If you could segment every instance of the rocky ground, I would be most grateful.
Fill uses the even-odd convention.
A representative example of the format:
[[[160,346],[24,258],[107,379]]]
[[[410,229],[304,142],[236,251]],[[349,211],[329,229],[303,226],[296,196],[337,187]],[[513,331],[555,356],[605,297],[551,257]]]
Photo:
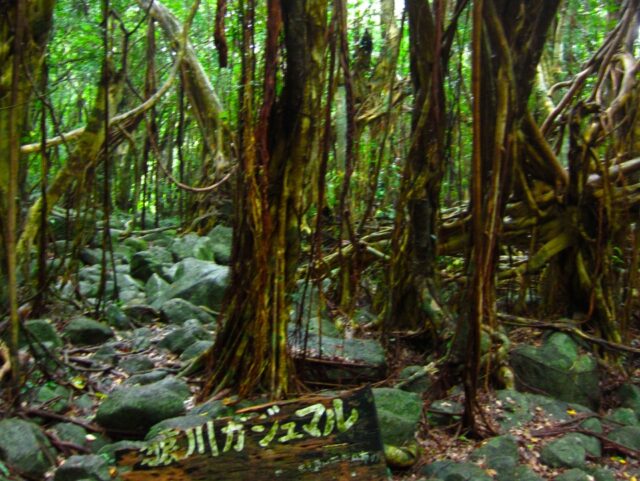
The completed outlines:
[[[186,429],[213,418],[231,415],[239,406],[232,397],[195,405],[194,398],[200,387],[198,378],[181,378],[180,371],[211,345],[218,327],[215,320],[227,285],[231,235],[229,228],[217,227],[208,236],[178,236],[170,230],[123,238],[115,246],[116,276],[108,278],[107,291],[117,289],[120,301],[109,304],[102,319],[88,318],[99,284],[101,250],[87,247],[82,253],[77,284],[59,281],[60,300],[49,318],[27,320],[22,341],[29,390],[20,410],[0,421],[0,481],[54,479],[58,481],[114,480],[113,456],[118,447],[135,445],[167,428]],[[306,345],[312,360],[322,358],[332,362],[307,365],[309,379],[328,384],[371,382],[387,456],[395,479],[503,481],[551,479],[561,481],[636,479],[640,476],[640,390],[632,378],[610,384],[588,347],[560,332],[532,336],[509,352],[518,390],[493,391],[482,398],[486,422],[496,432],[483,441],[471,440],[460,434],[462,395],[459,388],[452,389],[444,398],[425,404],[435,370],[419,364],[404,366],[404,359],[390,358],[380,344],[367,336],[368,316],[363,311],[351,326],[337,326],[327,318],[311,317]],[[292,352],[300,353],[304,346],[293,325],[290,331]],[[113,231],[114,239],[123,237],[123,231]]]

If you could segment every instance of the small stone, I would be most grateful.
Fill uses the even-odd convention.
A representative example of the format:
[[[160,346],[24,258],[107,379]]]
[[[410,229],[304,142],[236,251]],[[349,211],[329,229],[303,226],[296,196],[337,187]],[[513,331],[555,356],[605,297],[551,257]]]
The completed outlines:
[[[95,361],[100,364],[111,365],[117,364],[118,359],[119,355],[118,351],[111,345],[103,345],[95,352],[92,358]]]
[[[232,408],[227,405],[221,400],[210,400],[194,407],[189,413],[195,415],[204,416],[208,419],[213,419],[213,418],[229,416],[233,415],[234,411]]]
[[[135,355],[126,358],[120,361],[118,366],[128,374],[135,374],[152,370],[155,366],[154,362],[146,356]]]
[[[586,470],[596,481],[615,481],[616,477],[613,471],[607,468],[601,467],[593,467],[595,468],[590,468]]]
[[[599,434],[603,433],[603,429],[602,424],[599,419],[595,417],[590,418],[586,419],[579,424],[580,428],[581,428],[594,433]]]
[[[438,400],[431,403],[428,412],[428,419],[430,424],[434,426],[447,426],[459,421],[464,409],[461,403],[447,400]]]
[[[104,446],[99,450],[97,454],[108,460],[110,463],[115,463],[116,459],[115,459],[117,451],[122,450],[139,450],[147,447],[147,443],[140,441],[123,440],[114,443],[108,444]]]
[[[41,407],[45,407],[50,410],[56,413],[61,413],[67,410],[69,406],[69,399],[71,395],[71,391],[63,386],[50,383],[47,383],[38,389],[35,398],[35,403]]]
[[[153,332],[150,328],[146,327],[142,327],[134,330],[131,333],[131,349],[134,351],[144,350],[150,348],[153,338]]]
[[[162,369],[158,369],[150,372],[142,373],[133,375],[125,381],[124,381],[123,385],[145,385],[154,383],[159,381],[167,377],[169,373],[168,371]]]

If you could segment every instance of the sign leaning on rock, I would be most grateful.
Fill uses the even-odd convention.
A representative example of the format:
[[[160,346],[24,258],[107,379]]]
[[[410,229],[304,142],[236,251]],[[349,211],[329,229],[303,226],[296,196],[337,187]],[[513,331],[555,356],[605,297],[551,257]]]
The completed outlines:
[[[370,387],[334,397],[315,397],[262,405],[240,410],[232,417],[209,420],[203,418],[202,425],[184,430],[168,430],[161,433],[141,449],[119,451],[117,455],[118,475],[128,481],[170,480],[174,481],[237,480],[302,480],[306,481],[367,479],[372,481],[388,479],[374,402]]]

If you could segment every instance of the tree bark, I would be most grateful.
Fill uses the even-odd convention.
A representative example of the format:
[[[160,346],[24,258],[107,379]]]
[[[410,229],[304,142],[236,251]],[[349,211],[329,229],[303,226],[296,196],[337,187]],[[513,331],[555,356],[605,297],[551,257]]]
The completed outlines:
[[[236,388],[242,396],[258,390],[268,391],[273,397],[282,397],[290,388],[291,367],[287,349],[287,330],[290,303],[288,295],[295,286],[297,265],[300,254],[300,222],[306,209],[304,192],[306,180],[315,177],[318,169],[318,134],[321,130],[321,98],[324,82],[324,54],[326,47],[327,0],[268,0],[268,27],[265,56],[265,81],[263,89],[263,105],[259,112],[257,124],[250,122],[252,110],[251,71],[252,51],[248,43],[244,43],[245,67],[241,130],[241,155],[232,267],[232,284],[223,328],[207,358],[209,376],[203,395],[228,387]],[[281,97],[277,98],[275,89],[279,32],[283,24],[286,67]],[[252,8],[247,8],[243,15],[252,15]]]
[[[390,288],[390,298],[385,319],[385,327],[397,329],[424,329],[428,324],[426,304],[430,303],[428,280],[433,279],[436,250],[436,232],[438,219],[440,186],[443,172],[443,145],[444,119],[443,70],[447,64],[442,55],[442,26],[444,19],[444,3],[440,1],[428,2],[420,0],[407,0],[411,51],[411,73],[414,94],[411,141],[403,175],[401,191],[396,210],[396,217],[392,243],[392,255],[389,278]]]
[[[54,0],[1,0],[0,8],[0,132],[13,132],[16,139],[20,139],[23,133],[27,113],[29,108],[33,85],[38,85],[38,80],[51,26]],[[7,235],[10,204],[15,205],[17,193],[10,187],[12,182],[17,182],[17,172],[13,172],[11,168],[12,155],[18,155],[10,145],[12,135],[2,135],[0,142],[0,278],[6,278],[8,268],[6,247],[9,243]],[[24,34],[20,42],[15,42],[18,7],[23,9],[23,18]],[[0,309],[5,308],[7,301],[7,284],[3,282],[0,286]],[[20,58],[20,62],[14,62],[17,54]]]

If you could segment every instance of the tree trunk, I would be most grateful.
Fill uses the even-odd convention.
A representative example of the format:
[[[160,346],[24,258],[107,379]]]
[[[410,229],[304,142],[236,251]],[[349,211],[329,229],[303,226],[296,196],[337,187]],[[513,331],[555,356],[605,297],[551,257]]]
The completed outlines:
[[[472,254],[469,266],[471,283],[469,312],[461,315],[469,320],[460,324],[458,345],[466,359],[464,376],[465,396],[465,423],[470,430],[476,431],[475,414],[478,408],[476,401],[476,390],[479,371],[479,339],[482,326],[495,327],[495,273],[506,202],[510,192],[515,163],[520,157],[519,133],[527,113],[526,107],[545,40],[546,33],[560,2],[555,0],[542,3],[523,0],[485,0],[474,5],[473,80],[474,103],[473,128],[473,160],[471,194],[472,230]]]
[[[107,73],[103,72],[94,106],[87,126],[69,154],[66,164],[59,170],[47,189],[46,208],[48,212],[42,213],[44,199],[40,198],[29,208],[22,233],[19,240],[17,253],[19,258],[22,259],[29,254],[34,241],[37,237],[40,226],[39,218],[43,215],[47,215],[67,191],[74,182],[82,183],[84,177],[88,170],[96,167],[104,148],[105,132],[104,126],[105,106],[105,95],[109,95],[109,111],[114,112],[119,102],[123,81],[123,73],[112,73],[107,77],[110,79],[107,93],[106,84]],[[112,68],[108,61],[105,68]],[[114,140],[112,147],[118,143]]]
[[[51,26],[54,0],[0,0],[0,73],[0,132],[13,132],[18,140],[22,137],[25,122],[30,103],[33,85],[38,85],[38,80]],[[0,135],[0,278],[6,279],[7,269],[8,224],[10,204],[17,202],[17,192],[10,188],[12,182],[17,182],[17,174],[11,170],[11,135]],[[23,18],[24,34],[20,42],[15,42],[18,7],[23,8]],[[6,282],[0,282],[0,309],[5,309],[7,301]],[[14,58],[19,53],[18,71],[14,73],[15,67]],[[20,51],[16,52],[16,43]],[[12,87],[16,90],[12,96]],[[9,196],[10,190],[14,193]],[[12,179],[11,173],[16,177]]]
[[[253,53],[250,47],[251,38],[245,38],[242,117],[240,134],[242,147],[234,237],[231,286],[224,326],[207,360],[209,376],[203,395],[228,387],[236,388],[242,396],[258,390],[266,390],[274,397],[281,397],[288,391],[291,373],[287,345],[287,330],[290,303],[288,295],[295,286],[297,265],[300,253],[300,221],[306,209],[304,193],[305,180],[316,177],[317,166],[318,134],[321,130],[321,98],[324,82],[324,62],[326,43],[327,0],[268,0],[268,28],[265,58],[265,78],[262,107],[259,111],[257,125],[251,122],[254,96],[251,90]],[[276,100],[275,88],[279,32],[283,23],[286,66],[282,95]],[[253,17],[253,9],[251,4],[244,9],[245,27]]]
[[[443,2],[436,0],[431,8],[428,2],[420,0],[407,0],[411,52],[411,72],[414,94],[411,141],[403,175],[401,192],[396,210],[396,218],[392,242],[392,257],[389,276],[390,288],[390,299],[385,320],[387,329],[421,329],[427,326],[427,310],[425,306],[429,298],[427,280],[433,278],[436,252],[436,229],[438,217],[440,188],[443,170],[443,127],[444,119],[443,72],[446,62],[442,55],[442,42]]]

